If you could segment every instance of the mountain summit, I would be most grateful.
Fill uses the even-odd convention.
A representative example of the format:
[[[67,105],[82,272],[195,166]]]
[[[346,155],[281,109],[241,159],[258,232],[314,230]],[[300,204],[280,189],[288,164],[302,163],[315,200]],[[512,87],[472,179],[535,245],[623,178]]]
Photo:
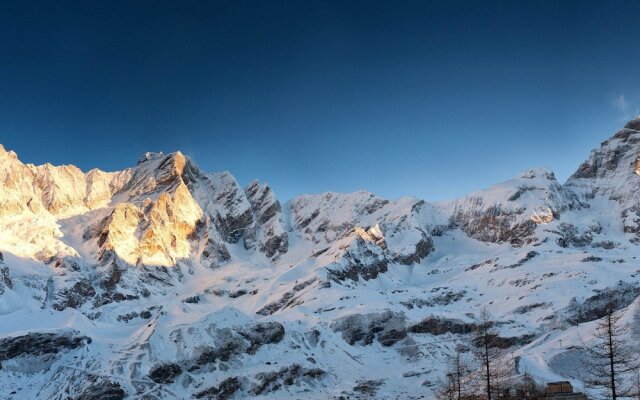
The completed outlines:
[[[483,309],[488,307],[506,355],[505,366],[513,377],[525,371],[538,381],[569,380],[581,388],[578,342],[602,314],[603,298],[614,293],[629,321],[639,317],[640,284],[636,260],[640,253],[640,118],[636,118],[595,150],[564,185],[546,168],[529,169],[512,179],[453,201],[433,203],[410,197],[388,200],[366,192],[301,195],[283,205],[269,185],[255,181],[243,188],[229,171],[206,173],[183,153],[145,153],[133,167],[118,172],[82,171],[78,167],[23,164],[15,153],[0,146],[0,392],[19,398],[86,399],[139,397],[153,399],[196,398],[224,399],[257,396],[280,398],[317,398],[336,397],[411,398],[430,392],[443,371],[441,360],[457,348],[469,349]]]

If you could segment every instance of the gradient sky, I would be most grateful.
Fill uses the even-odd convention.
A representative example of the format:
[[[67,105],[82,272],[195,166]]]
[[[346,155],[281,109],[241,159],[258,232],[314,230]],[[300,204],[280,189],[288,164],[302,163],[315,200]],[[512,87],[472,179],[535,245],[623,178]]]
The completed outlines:
[[[640,35],[638,31],[639,2],[502,1],[498,2],[412,1],[205,1],[201,2],[125,1],[29,2],[0,0],[0,143],[16,151],[24,162],[74,164],[85,170],[95,167],[111,171],[133,165],[143,151],[184,151],[206,171],[230,170],[243,185],[255,178],[269,182],[282,200],[301,193],[366,189],[388,198],[411,194],[429,200],[454,198],[509,178],[530,167],[548,166],[564,181],[600,142],[612,135],[640,106]]]

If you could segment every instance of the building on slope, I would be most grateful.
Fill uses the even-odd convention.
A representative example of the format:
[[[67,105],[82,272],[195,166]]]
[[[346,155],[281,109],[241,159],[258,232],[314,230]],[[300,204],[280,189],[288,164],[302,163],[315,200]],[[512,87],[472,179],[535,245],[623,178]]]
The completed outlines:
[[[543,398],[549,400],[588,400],[588,397],[582,393],[574,392],[573,387],[570,382],[566,381],[561,381],[559,382],[554,382],[548,383],[545,389]]]

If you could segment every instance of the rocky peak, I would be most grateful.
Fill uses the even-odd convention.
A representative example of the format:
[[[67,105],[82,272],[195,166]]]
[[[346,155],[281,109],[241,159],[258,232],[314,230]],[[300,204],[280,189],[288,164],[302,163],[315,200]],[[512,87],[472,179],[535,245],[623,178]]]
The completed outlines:
[[[522,172],[519,177],[523,179],[545,179],[551,181],[556,181],[555,175],[551,169],[547,168],[533,168],[535,169],[530,169]]]
[[[197,229],[197,225],[205,215],[187,185],[196,182],[196,176],[203,176],[197,167],[180,152],[165,155],[161,153],[146,153],[136,167],[126,171],[126,179],[118,175],[108,175],[94,171],[90,172],[92,188],[96,188],[95,192],[105,194],[115,189],[115,207],[96,229],[103,262],[107,261],[110,255],[114,253],[121,259],[132,265],[173,266],[178,260],[190,258],[191,246],[190,241]]]
[[[286,253],[288,249],[288,236],[284,226],[280,203],[275,194],[268,184],[260,184],[257,180],[249,184],[245,190],[246,195],[250,203],[256,222],[253,234],[260,250],[268,257],[272,257],[278,255]],[[251,241],[244,240],[246,244]]]
[[[144,154],[140,156],[137,162],[137,166],[143,163],[148,161],[160,159],[160,158],[164,157],[164,153],[162,152],[145,152]]]
[[[10,217],[25,213],[32,213],[39,214],[47,211],[42,204],[40,191],[36,183],[37,169],[33,166],[27,166],[21,162],[13,151],[6,151],[3,146],[3,151],[0,151],[0,181],[2,185],[2,190],[0,190],[0,217]]]
[[[164,192],[173,193],[180,184],[188,184],[194,181],[196,175],[202,175],[196,165],[180,152],[176,152],[165,155],[162,153],[148,153],[143,156],[137,166],[129,170],[127,175],[131,176],[118,192],[116,202],[131,201],[138,202],[143,201],[147,198],[155,199]]]
[[[448,206],[451,210],[452,220],[467,234],[482,241],[500,243],[505,241],[517,246],[536,240],[534,234],[537,225],[549,223],[554,220],[559,218],[564,211],[581,207],[576,195],[570,190],[562,186],[556,179],[552,171],[546,168],[538,168],[525,171],[513,179],[469,195],[453,202],[449,202]]]
[[[245,190],[248,198],[260,223],[265,222],[275,216],[281,209],[280,203],[276,197],[273,191],[267,183],[261,185],[257,180],[250,183]]]
[[[611,195],[622,194],[622,192],[636,191],[632,189],[638,186],[640,170],[640,129],[640,117],[630,121],[611,138],[601,143],[600,147],[592,151],[589,157],[567,181],[567,185],[576,188],[584,188],[593,186],[598,192]],[[594,185],[591,181],[599,181]]]
[[[195,232],[197,223],[203,216],[202,211],[191,195],[185,184],[181,182],[173,193],[164,192],[154,200],[148,199],[141,205],[129,203],[121,203],[116,205],[109,217],[104,220],[98,228],[99,233],[98,244],[101,248],[103,262],[107,261],[110,254],[114,253],[130,265],[174,266],[179,259],[189,259],[191,250],[190,239]]]
[[[625,232],[634,236],[629,239],[633,242],[640,242],[640,129],[640,116],[629,122],[611,138],[601,143],[600,147],[592,151],[589,157],[568,180],[565,186],[578,194],[587,202],[592,202],[594,198],[613,202],[611,211],[617,207]]]
[[[364,246],[364,240],[369,251],[376,247],[375,253],[383,259],[385,265],[391,263],[410,264],[418,262],[433,250],[432,239],[423,220],[422,207],[425,203],[420,200],[408,197],[402,198],[392,202],[378,197],[368,192],[361,191],[348,194],[328,193],[317,195],[308,195],[295,198],[289,204],[293,228],[309,240],[319,245],[335,245],[348,237],[355,237],[359,247]]]
[[[44,206],[54,215],[60,215],[77,214],[87,210],[87,208],[84,202],[86,195],[86,187],[85,174],[78,168],[72,165],[54,166],[48,163],[37,167],[36,183],[42,192],[42,201]]]
[[[107,206],[110,202],[113,195],[121,190],[131,177],[131,170],[127,169],[119,172],[105,172],[97,169],[93,169],[85,175],[86,185],[86,196],[84,200],[85,204],[91,209]]]
[[[294,198],[289,204],[292,214],[292,222],[295,228],[300,231],[307,237],[316,242],[325,241],[331,242],[342,237],[357,225],[371,226],[373,221],[371,215],[385,206],[389,201],[378,197],[369,192],[360,191],[346,194],[331,192],[314,195],[305,195]]]
[[[625,124],[624,128],[627,130],[634,130],[640,132],[640,116],[636,116],[636,117]]]
[[[237,243],[243,235],[253,224],[253,215],[251,205],[244,191],[232,174],[227,171],[220,172],[208,175],[212,185],[213,197],[215,204],[215,214],[216,222],[223,237],[227,241],[231,243]]]
[[[3,145],[1,143],[0,146],[0,159],[5,158],[10,158],[16,160],[18,159],[17,154],[13,151],[7,151]]]

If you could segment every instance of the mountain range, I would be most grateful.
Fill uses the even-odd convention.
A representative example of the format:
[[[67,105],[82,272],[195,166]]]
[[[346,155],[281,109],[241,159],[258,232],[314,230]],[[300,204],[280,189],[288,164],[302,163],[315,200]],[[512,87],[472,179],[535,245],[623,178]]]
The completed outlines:
[[[255,181],[243,188],[230,172],[205,173],[183,153],[145,153],[134,166],[118,172],[82,171],[75,166],[31,165],[0,146],[0,398],[86,399],[284,398],[430,398],[443,371],[443,360],[457,349],[472,346],[472,334],[485,307],[491,314],[512,376],[527,373],[540,382],[567,380],[582,389],[580,342],[602,316],[606,297],[615,293],[624,321],[632,327],[629,340],[640,340],[640,265],[640,121],[637,117],[599,146],[565,183],[559,182],[549,168],[526,170],[510,180],[452,201],[431,202],[411,197],[388,200],[369,192],[308,194],[281,203],[269,185]]]

